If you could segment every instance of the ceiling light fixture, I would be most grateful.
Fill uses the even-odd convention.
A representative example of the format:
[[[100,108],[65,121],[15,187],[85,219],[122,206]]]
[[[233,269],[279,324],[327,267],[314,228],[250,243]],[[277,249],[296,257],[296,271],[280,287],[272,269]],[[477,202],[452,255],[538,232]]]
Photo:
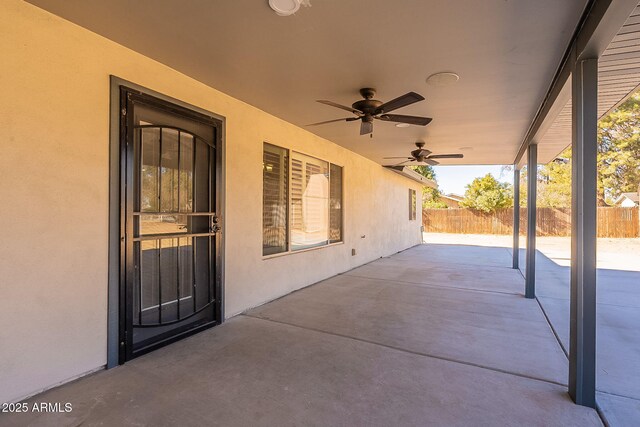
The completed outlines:
[[[399,123],[395,124],[396,127],[401,128],[405,128],[410,126],[410,124],[406,123]]]
[[[455,73],[451,72],[441,72],[430,75],[426,80],[427,84],[438,87],[448,86],[456,83],[459,79],[459,75]]]
[[[282,16],[289,16],[295,14],[299,9],[301,4],[301,0],[269,0],[269,6],[274,10],[277,15]]]

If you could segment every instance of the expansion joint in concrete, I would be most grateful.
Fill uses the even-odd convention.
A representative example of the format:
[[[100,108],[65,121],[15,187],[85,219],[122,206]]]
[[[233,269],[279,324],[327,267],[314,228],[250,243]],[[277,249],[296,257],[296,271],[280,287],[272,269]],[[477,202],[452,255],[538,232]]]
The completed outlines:
[[[365,343],[423,357],[431,358],[464,365],[478,368],[509,375],[515,376],[531,380],[567,387],[568,384],[513,372],[483,365],[437,355],[415,351],[360,338],[338,333],[328,331],[320,329],[307,327],[296,324],[243,313],[242,316],[297,328],[318,333],[325,334]]]

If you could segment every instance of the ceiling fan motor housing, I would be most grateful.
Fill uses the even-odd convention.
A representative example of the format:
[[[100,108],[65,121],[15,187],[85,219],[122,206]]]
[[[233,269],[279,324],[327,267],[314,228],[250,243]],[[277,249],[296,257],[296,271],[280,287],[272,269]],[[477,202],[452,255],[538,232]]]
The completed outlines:
[[[425,157],[432,153],[431,152],[431,151],[423,148],[425,144],[425,143],[420,141],[415,143],[418,149],[411,151],[412,158],[413,157],[419,162],[423,162]]]
[[[352,104],[353,108],[362,112],[363,112],[366,118],[366,121],[372,121],[373,119],[371,116],[375,115],[376,110],[379,106],[383,104],[381,101],[373,99],[375,95],[375,89],[371,88],[364,88],[360,89],[361,96],[365,99],[359,100]]]
[[[375,114],[375,110],[383,103],[380,100],[366,99],[362,100],[356,102],[352,104],[352,107],[357,110],[362,111],[366,115],[371,115]]]

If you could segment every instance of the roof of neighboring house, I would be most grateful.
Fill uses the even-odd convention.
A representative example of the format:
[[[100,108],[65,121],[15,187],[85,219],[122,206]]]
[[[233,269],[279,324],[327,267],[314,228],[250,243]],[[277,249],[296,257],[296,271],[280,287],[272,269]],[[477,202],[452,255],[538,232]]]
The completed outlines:
[[[622,193],[614,202],[615,204],[619,204],[621,202],[626,198],[636,203],[640,203],[640,193],[634,192],[628,192],[626,193]]]
[[[452,207],[459,206],[459,204],[463,199],[463,197],[455,194],[441,194],[439,199],[445,199],[443,200],[448,206]]]
[[[450,199],[455,201],[460,202],[464,199],[464,197],[456,194],[450,193],[451,194],[442,195],[439,197]]]

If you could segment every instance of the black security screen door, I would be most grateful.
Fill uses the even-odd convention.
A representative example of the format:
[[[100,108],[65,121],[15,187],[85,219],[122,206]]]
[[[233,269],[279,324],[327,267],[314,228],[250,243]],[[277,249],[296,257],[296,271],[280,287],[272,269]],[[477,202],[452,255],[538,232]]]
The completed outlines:
[[[216,212],[216,147],[219,121],[134,91],[122,89],[122,116],[125,181],[124,192],[124,276],[121,301],[122,322],[121,329],[121,362],[186,335],[221,322],[220,287],[218,269],[220,219]]]

